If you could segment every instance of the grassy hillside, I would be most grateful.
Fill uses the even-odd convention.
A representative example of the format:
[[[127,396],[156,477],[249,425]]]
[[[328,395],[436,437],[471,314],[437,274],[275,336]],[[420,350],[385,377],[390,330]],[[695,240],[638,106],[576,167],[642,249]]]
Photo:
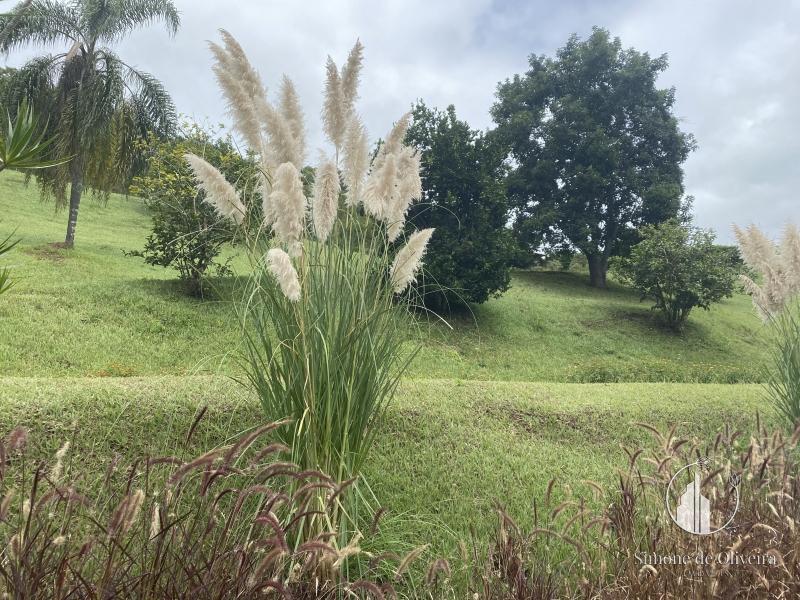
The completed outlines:
[[[481,535],[493,524],[490,513],[493,500],[501,499],[522,523],[553,476],[577,494],[587,495],[586,479],[613,486],[615,470],[627,461],[620,444],[631,447],[646,443],[651,435],[634,423],[647,422],[663,428],[677,423],[679,435],[709,441],[726,424],[748,429],[757,410],[766,411],[759,385],[700,385],[692,382],[728,383],[758,381],[766,349],[765,334],[746,297],[738,296],[693,317],[681,336],[663,329],[633,292],[616,285],[606,292],[589,288],[581,274],[529,272],[515,274],[511,291],[444,325],[438,322],[422,323],[411,335],[424,344],[388,413],[365,473],[377,497],[392,510],[383,532],[410,545],[432,539],[436,551],[448,551],[476,525]],[[49,458],[67,437],[76,440],[72,458],[91,484],[100,478],[109,459],[118,453],[130,460],[143,454],[176,454],[184,458],[224,442],[262,419],[257,403],[227,377],[237,369],[232,358],[238,337],[229,299],[237,281],[221,282],[219,297],[201,301],[185,297],[172,271],[148,266],[122,251],[141,248],[149,229],[149,218],[138,199],[113,196],[106,206],[87,198],[81,210],[75,250],[65,251],[51,245],[63,238],[66,216],[39,202],[35,187],[24,188],[20,175],[4,173],[0,180],[0,235],[15,228],[22,241],[8,258],[19,284],[0,300],[0,434],[20,423],[31,428],[37,457]],[[211,406],[189,448],[181,443],[199,407]],[[566,384],[565,382],[691,382]],[[245,265],[230,248],[234,269]]]
[[[471,524],[482,534],[493,526],[492,501],[501,500],[522,524],[528,520],[533,497],[541,498],[551,477],[570,488],[575,496],[591,497],[585,480],[597,481],[609,489],[614,483],[617,468],[624,467],[627,459],[620,445],[635,448],[651,443],[652,435],[635,423],[646,422],[663,430],[677,423],[677,436],[713,443],[714,435],[728,424],[735,429],[751,427],[756,411],[764,406],[759,385],[636,384],[543,384],[512,382],[459,382],[450,380],[404,381],[383,425],[364,474],[379,499],[392,511],[384,532],[410,544],[433,540],[436,551],[453,551],[457,539],[468,539]],[[0,430],[19,424],[30,427],[36,456],[49,460],[66,438],[74,440],[71,461],[90,480],[101,480],[111,458],[118,452],[128,460],[144,455],[175,455],[186,458],[222,443],[261,420],[257,403],[242,389],[225,377],[149,377],[141,378],[45,379],[6,378],[0,388]],[[208,404],[209,409],[187,448],[182,442],[198,410]],[[431,537],[431,527],[441,533]]]
[[[0,234],[16,229],[22,241],[4,263],[14,264],[18,285],[0,301],[0,375],[85,376],[176,375],[199,372],[230,373],[236,368],[228,357],[238,340],[227,291],[215,299],[200,301],[185,297],[171,270],[147,266],[141,259],[125,256],[122,251],[142,248],[150,220],[138,199],[113,196],[106,206],[87,197],[80,212],[75,250],[65,252],[49,244],[62,240],[67,216],[40,202],[34,185],[24,188],[20,174],[5,172],[0,179]],[[743,382],[758,381],[765,350],[765,335],[746,297],[739,295],[707,311],[692,314],[686,331],[679,336],[660,327],[647,306],[632,291],[615,286],[606,291],[589,288],[582,276],[572,273],[518,272],[507,295],[474,308],[474,315],[452,318],[450,329],[437,321],[423,324],[416,333],[425,343],[409,374],[414,377],[495,380],[596,382],[628,381]],[[244,261],[234,260],[234,267],[244,268]]]

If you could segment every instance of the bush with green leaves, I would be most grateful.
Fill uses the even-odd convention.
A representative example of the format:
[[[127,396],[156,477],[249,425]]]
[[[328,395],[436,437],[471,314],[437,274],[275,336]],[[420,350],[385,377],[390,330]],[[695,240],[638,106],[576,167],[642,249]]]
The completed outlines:
[[[712,304],[732,295],[741,268],[731,256],[730,248],[714,245],[714,233],[671,219],[659,225],[642,227],[641,232],[641,241],[631,249],[630,256],[620,261],[618,271],[622,277],[640,292],[642,299],[650,298],[654,301],[653,309],[660,311],[667,325],[675,329],[681,329],[693,308],[709,309]]]
[[[510,283],[510,269],[516,249],[511,230],[507,228],[508,212],[504,181],[504,168],[505,149],[458,118],[452,105],[444,111],[429,108],[421,101],[413,109],[413,121],[406,136],[406,142],[421,152],[422,165],[423,199],[410,208],[407,228],[436,227],[437,235],[431,241],[426,260],[425,278],[417,287],[424,304],[438,312],[447,311],[464,306],[467,302],[482,303],[507,291]]]
[[[196,187],[194,176],[183,155],[190,152],[202,156],[237,184],[244,188],[252,176],[254,168],[253,163],[237,151],[229,138],[220,139],[196,125],[188,125],[183,135],[175,140],[164,141],[151,135],[143,149],[147,156],[147,169],[144,175],[134,179],[130,192],[143,198],[152,215],[153,229],[146,241],[144,249],[133,251],[130,255],[142,257],[148,264],[176,268],[190,295],[203,296],[208,272],[213,266],[219,274],[228,274],[227,264],[216,261],[224,244],[233,240],[234,230],[230,223],[219,219],[212,206],[204,201],[205,193]]]

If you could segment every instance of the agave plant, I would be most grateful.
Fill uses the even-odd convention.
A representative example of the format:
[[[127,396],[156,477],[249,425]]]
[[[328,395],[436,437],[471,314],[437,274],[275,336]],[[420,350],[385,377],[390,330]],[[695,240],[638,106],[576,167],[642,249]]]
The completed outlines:
[[[202,187],[221,216],[239,224],[247,240],[253,271],[240,306],[244,343],[242,356],[248,382],[258,395],[267,419],[292,417],[294,426],[284,429],[284,440],[293,450],[293,461],[305,469],[322,470],[341,482],[357,478],[373,442],[378,421],[415,349],[403,347],[403,333],[409,326],[402,309],[410,302],[409,286],[415,279],[433,229],[417,231],[401,246],[399,242],[409,205],[421,195],[418,154],[402,143],[411,115],[399,118],[372,159],[367,134],[355,111],[363,48],[357,41],[341,71],[329,57],[324,95],[323,128],[331,146],[331,153],[320,157],[310,198],[306,197],[301,176],[305,148],[303,115],[292,81],[283,77],[276,105],[269,101],[259,76],[234,38],[223,30],[223,45],[210,44],[215,58],[214,71],[231,110],[236,129],[259,159],[262,206],[256,211],[217,170],[197,156],[186,156]],[[349,526],[358,520],[356,499],[364,494],[351,492],[324,515],[333,522],[311,524],[309,535],[323,529],[337,529],[342,545],[352,538]]]
[[[19,107],[14,120],[8,112],[5,127],[0,138],[0,171],[7,168],[30,169],[40,169],[47,168],[67,162],[69,158],[50,161],[41,159],[42,155],[52,143],[52,139],[45,139],[46,127],[40,127],[39,121],[34,112],[27,101],[23,101]]]

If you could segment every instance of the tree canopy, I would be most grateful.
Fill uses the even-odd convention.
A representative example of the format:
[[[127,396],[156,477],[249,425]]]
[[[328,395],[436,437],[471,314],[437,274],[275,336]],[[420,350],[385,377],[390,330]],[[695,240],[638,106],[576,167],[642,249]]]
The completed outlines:
[[[695,145],[692,136],[682,132],[673,113],[674,89],[658,89],[656,79],[668,66],[666,55],[655,58],[632,49],[624,49],[619,39],[596,27],[586,41],[573,35],[554,57],[531,55],[528,72],[499,84],[492,115],[498,126],[497,133],[509,144],[514,167],[509,178],[509,196],[516,215],[514,228],[522,243],[534,250],[542,245],[575,247],[588,257],[592,284],[604,288],[609,256],[625,255],[638,236],[637,228],[676,216],[683,191],[682,164]]]
[[[421,151],[423,198],[409,209],[409,232],[416,228],[436,228],[436,235],[431,238],[425,260],[425,279],[421,287],[423,303],[438,310],[451,310],[467,302],[482,303],[490,297],[499,295],[508,288],[510,279],[509,269],[514,247],[511,231],[507,228],[508,212],[504,182],[506,150],[458,118],[452,105],[442,112],[419,101],[413,110],[413,121],[407,133],[406,142]]]

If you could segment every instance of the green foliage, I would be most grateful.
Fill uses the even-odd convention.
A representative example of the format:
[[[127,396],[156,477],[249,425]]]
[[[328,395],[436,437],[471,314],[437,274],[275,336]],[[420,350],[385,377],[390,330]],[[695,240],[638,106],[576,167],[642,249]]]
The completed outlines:
[[[794,429],[800,422],[800,302],[796,301],[774,317],[771,323],[774,335],[770,366],[768,370],[767,389],[768,395],[776,410],[789,429]]]
[[[15,121],[8,115],[6,128],[0,135],[0,172],[7,168],[30,169],[41,169],[59,164],[64,161],[45,161],[40,158],[52,140],[44,138],[44,132],[39,130],[38,120],[26,100],[18,109]],[[10,269],[7,267],[0,269],[0,295],[9,290],[13,285],[10,276]],[[10,234],[6,239],[0,240],[0,256],[8,252],[17,244],[19,240],[12,242]]]
[[[186,133],[176,140],[163,141],[153,134],[142,144],[147,166],[145,174],[133,180],[130,192],[143,198],[151,214],[153,225],[152,233],[148,236],[143,250],[128,254],[143,257],[148,264],[177,269],[189,295],[203,296],[205,278],[210,268],[216,267],[218,274],[227,274],[229,270],[225,263],[215,262],[224,244],[233,241],[234,229],[227,220],[220,219],[211,204],[204,201],[205,193],[197,188],[196,180],[183,155],[189,152],[202,156],[227,176],[230,181],[239,183],[240,187],[246,187],[255,167],[253,163],[239,154],[229,139],[216,139],[213,132],[206,132],[196,125],[189,125]]]
[[[612,39],[607,31],[597,28],[586,41],[573,36],[554,58],[531,55],[527,74],[500,83],[492,115],[498,126],[496,133],[509,144],[516,167],[509,176],[509,195],[517,216],[514,229],[520,241],[534,251],[544,244],[556,247],[566,242],[584,253],[588,259],[592,284],[604,288],[609,257],[624,255],[637,240],[637,229],[646,224],[655,224],[677,215],[683,190],[681,165],[694,145],[692,137],[681,132],[673,112],[674,90],[655,88],[657,76],[667,68],[666,56],[655,58],[632,49],[624,50],[619,39]]]
[[[641,231],[642,240],[632,248],[629,257],[620,261],[619,272],[640,292],[642,299],[649,298],[655,301],[653,309],[661,312],[667,324],[676,329],[682,328],[692,309],[698,307],[708,310],[710,305],[732,295],[740,271],[728,247],[714,246],[714,233],[685,225],[672,219],[659,225],[643,227]]]
[[[40,157],[45,154],[53,139],[45,139],[46,128],[40,127],[38,119],[26,100],[17,108],[16,118],[12,119],[11,115],[7,113],[7,120],[5,128],[0,134],[0,172],[6,168],[29,169],[43,169],[59,165],[67,162],[69,158],[54,160],[44,160]]]
[[[5,267],[0,270],[0,295],[1,295],[10,289],[15,284],[10,278],[10,268]],[[2,256],[8,252],[17,244],[19,240],[11,241],[12,235],[7,236],[5,239],[0,240],[0,256]]]
[[[507,229],[508,209],[503,181],[505,149],[458,119],[452,104],[444,111],[429,108],[420,101],[413,109],[413,120],[406,137],[406,143],[420,149],[422,156],[423,199],[410,207],[407,229],[436,227],[436,234],[430,241],[425,262],[425,280],[419,284],[422,302],[438,311],[462,307],[465,302],[482,303],[501,294],[508,289],[510,281],[510,266],[514,258],[515,247],[511,231]]]
[[[3,103],[12,107],[26,98],[31,99],[37,112],[47,119],[46,137],[55,139],[43,157],[49,161],[63,161],[67,156],[73,159],[36,173],[43,197],[55,197],[57,207],[70,206],[65,246],[73,246],[80,201],[85,184],[106,199],[108,192],[124,190],[132,177],[142,165],[134,150],[134,140],[145,137],[149,131],[165,136],[173,131],[175,119],[174,107],[166,91],[157,79],[128,65],[107,45],[117,42],[134,29],[162,20],[173,34],[178,28],[178,13],[171,0],[117,0],[105,2],[79,2],[63,3],[46,0],[37,0],[11,14],[0,16],[0,27],[4,34],[0,42],[0,53],[33,45],[59,45],[70,49],[67,53],[41,56],[30,61],[11,75],[5,85]]]

